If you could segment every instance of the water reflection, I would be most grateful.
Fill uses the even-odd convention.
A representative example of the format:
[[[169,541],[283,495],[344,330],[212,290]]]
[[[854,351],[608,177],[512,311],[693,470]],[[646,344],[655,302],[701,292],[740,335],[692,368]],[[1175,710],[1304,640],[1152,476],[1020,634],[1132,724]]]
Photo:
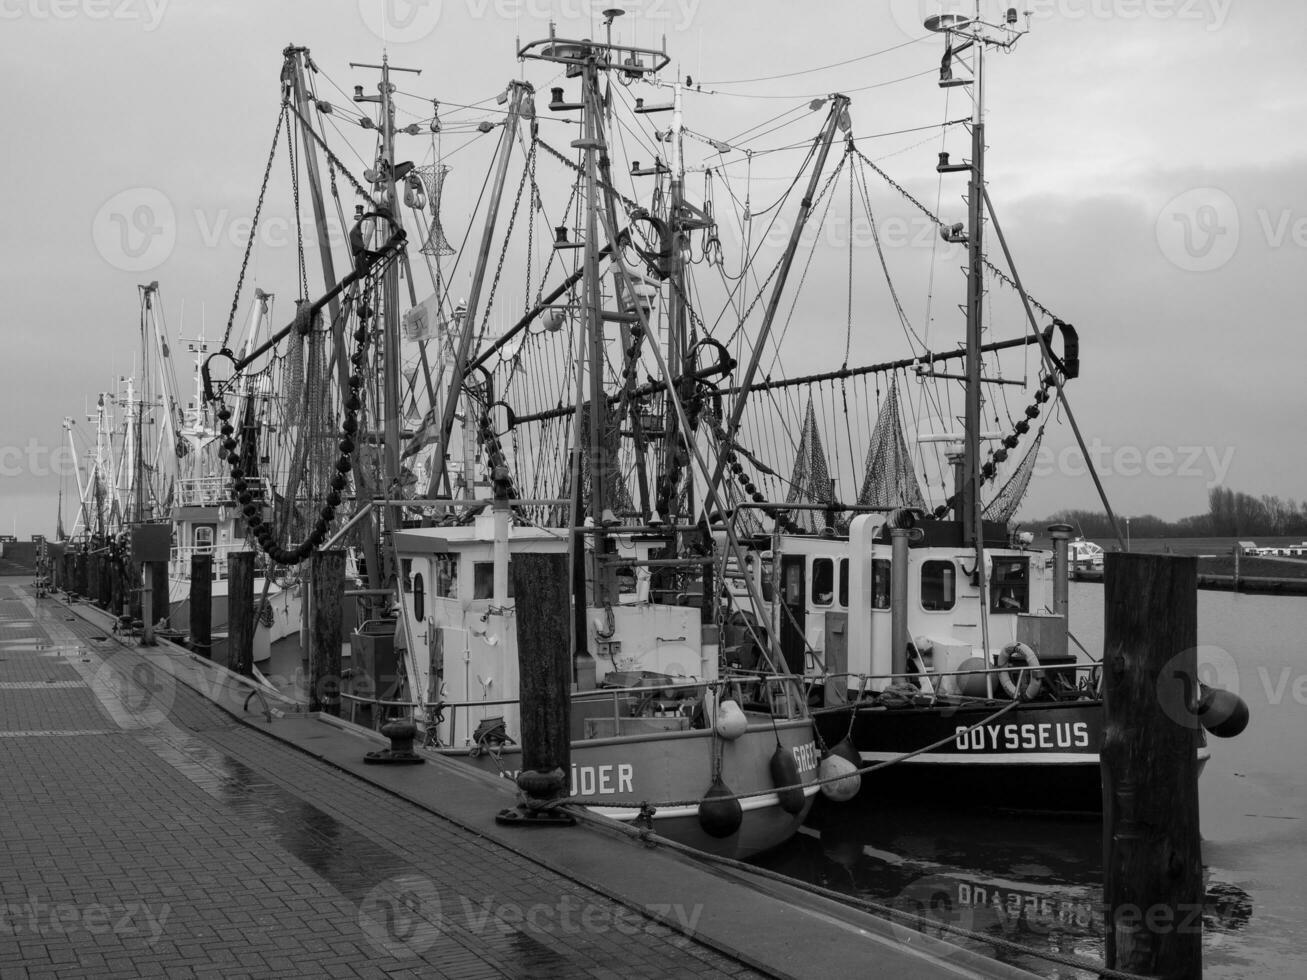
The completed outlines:
[[[925,931],[1048,977],[1076,977],[1093,975],[1013,952],[1005,943],[1101,960],[1104,952],[1101,876],[1101,832],[1099,822],[998,813],[954,813],[883,805],[865,797],[851,805],[839,806],[819,802],[799,836],[784,848],[759,859],[759,863],[787,875],[837,891],[926,917]],[[1247,924],[1252,915],[1252,900],[1242,888],[1207,874],[1203,945],[1214,949]],[[990,942],[967,942],[928,924],[933,920],[992,937]]]

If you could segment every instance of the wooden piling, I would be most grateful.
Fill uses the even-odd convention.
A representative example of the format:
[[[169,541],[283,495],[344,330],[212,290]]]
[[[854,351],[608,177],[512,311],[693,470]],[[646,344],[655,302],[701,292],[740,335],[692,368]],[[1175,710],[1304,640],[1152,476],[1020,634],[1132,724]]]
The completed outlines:
[[[227,668],[245,677],[253,677],[253,643],[255,628],[254,552],[250,551],[231,552],[228,557],[228,631]]]
[[[570,596],[566,556],[526,553],[514,555],[511,563],[518,644],[522,763],[523,772],[549,773],[562,771],[561,785],[546,799],[566,795],[570,770],[570,690],[572,670],[569,636]]]
[[[163,621],[171,627],[171,620],[170,585],[168,563],[164,561],[151,561],[147,566],[152,598],[152,617],[156,623]]]
[[[339,716],[341,708],[341,682],[342,618],[344,598],[345,554],[343,550],[316,551],[311,558],[311,595],[310,710]]]
[[[1145,975],[1200,978],[1203,892],[1197,791],[1199,728],[1196,712],[1197,576],[1195,558],[1113,552],[1105,556],[1105,640],[1103,670],[1105,729],[1100,755],[1103,781],[1104,900],[1106,909],[1106,966]]]
[[[189,604],[189,621],[190,649],[212,660],[212,556],[207,554],[196,554],[191,556],[191,570]]]

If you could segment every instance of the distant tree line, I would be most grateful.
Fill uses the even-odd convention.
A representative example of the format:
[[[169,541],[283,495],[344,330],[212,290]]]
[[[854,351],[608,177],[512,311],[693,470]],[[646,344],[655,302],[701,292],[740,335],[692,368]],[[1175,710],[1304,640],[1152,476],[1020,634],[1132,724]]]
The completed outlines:
[[[1151,515],[1130,515],[1130,536],[1139,538],[1202,537],[1307,536],[1307,499],[1301,502],[1269,495],[1259,497],[1218,486],[1209,491],[1209,512],[1170,521]],[[1114,532],[1105,513],[1081,510],[1066,510],[1055,513],[1043,521],[1033,522],[1040,527],[1059,522],[1070,524],[1087,538],[1112,537]]]

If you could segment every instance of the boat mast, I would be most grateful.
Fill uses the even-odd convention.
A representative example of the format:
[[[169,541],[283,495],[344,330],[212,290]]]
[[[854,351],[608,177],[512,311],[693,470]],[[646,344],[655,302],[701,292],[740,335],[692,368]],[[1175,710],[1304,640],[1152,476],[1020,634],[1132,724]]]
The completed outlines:
[[[840,128],[848,126],[847,108],[850,102],[847,96],[838,93],[831,96],[831,109],[822,130],[816,138],[817,150],[809,180],[776,275],[776,279],[738,394],[734,399],[730,418],[724,427],[725,439],[708,484],[707,496],[711,496],[720,485],[728,462],[728,449],[735,440],[751,386],[757,373],[803,231],[813,206],[819,183],[830,149]]]
[[[980,0],[975,1],[975,17],[949,13],[930,16],[923,22],[927,30],[946,35],[947,42],[939,83],[942,88],[973,84],[971,163],[949,164],[948,153],[940,153],[938,173],[969,172],[967,242],[968,249],[967,278],[964,435],[956,511],[961,523],[961,545],[974,548],[979,560],[983,553],[983,531],[980,498],[981,475],[980,452],[982,413],[982,306],[984,294],[984,110],[984,57],[989,45],[1009,50],[1026,31],[1015,28],[1017,13],[1014,7],[1008,10],[1002,24],[989,24],[980,18]],[[971,79],[953,77],[952,60],[970,48],[974,48]],[[954,37],[966,39],[955,49]],[[946,240],[958,242],[958,238],[946,235]],[[978,563],[978,574],[983,576],[983,569]]]
[[[426,494],[428,498],[436,497],[447,470],[450,437],[471,354],[479,311],[478,306],[488,264],[490,251],[503,194],[512,147],[520,120],[528,112],[533,112],[533,87],[525,81],[510,80],[507,87],[508,108],[497,152],[497,162],[483,229],[447,390],[438,429],[438,446],[434,457]]]
[[[983,76],[985,44],[975,44],[974,67],[974,93],[972,123],[972,164],[970,172],[968,196],[968,275],[966,329],[966,382],[964,448],[962,468],[963,493],[961,502],[962,540],[964,545],[973,545],[979,554],[982,543],[979,470],[982,399],[981,392],[981,348],[984,255],[983,250],[984,86]]]

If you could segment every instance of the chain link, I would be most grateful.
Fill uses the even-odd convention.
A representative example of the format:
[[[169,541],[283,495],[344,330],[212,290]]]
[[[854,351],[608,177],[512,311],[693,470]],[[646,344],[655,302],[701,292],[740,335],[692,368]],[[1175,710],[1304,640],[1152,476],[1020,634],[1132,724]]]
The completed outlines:
[[[880,176],[896,191],[922,212],[937,226],[941,228],[946,227],[945,222],[907,191],[860,150],[854,150],[859,158]],[[983,258],[983,263],[995,277],[1014,290],[1020,292],[1015,283],[1010,277],[991,262],[988,258]],[[1027,292],[1025,296],[1033,306],[1046,316],[1053,319],[1059,319],[1051,311]]]
[[[233,300],[222,342],[221,349],[227,350],[239,306],[239,302],[266,192],[269,182],[271,169],[275,156],[282,126],[286,121],[289,102],[284,98],[278,119],[265,169],[248,238],[246,244]]]
[[[292,127],[287,127],[287,141],[289,157],[294,211],[297,236],[297,261],[301,287],[301,299],[308,299],[308,292],[307,269],[305,259],[300,208],[300,197],[297,156],[295,150],[295,141]]]

